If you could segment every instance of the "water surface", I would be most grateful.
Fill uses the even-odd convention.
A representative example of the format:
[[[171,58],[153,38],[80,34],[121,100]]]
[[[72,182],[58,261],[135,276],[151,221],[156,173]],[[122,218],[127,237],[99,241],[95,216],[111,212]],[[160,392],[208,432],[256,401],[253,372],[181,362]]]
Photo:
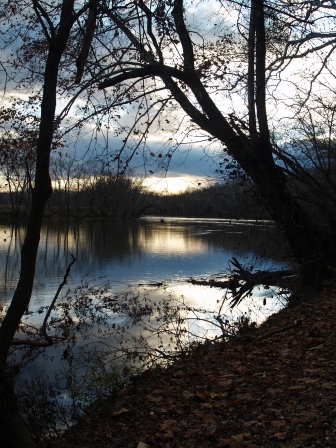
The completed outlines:
[[[43,225],[36,267],[36,276],[30,308],[34,313],[25,315],[23,321],[29,330],[33,323],[37,328],[42,323],[46,310],[63,278],[72,254],[77,258],[58,302],[62,307],[51,315],[52,326],[47,329],[52,337],[64,335],[64,331],[70,328],[70,337],[61,343],[41,350],[16,349],[11,362],[24,361],[24,367],[17,381],[17,389],[31,394],[34,406],[42,409],[46,389],[56,391],[53,414],[61,413],[60,420],[86,394],[92,398],[106,389],[106,376],[116,369],[122,373],[131,361],[136,368],[147,362],[149,352],[155,354],[158,349],[166,353],[186,347],[196,339],[203,341],[222,334],[214,318],[219,312],[223,321],[232,322],[245,316],[259,323],[282,306],[273,289],[255,288],[253,296],[234,309],[230,308],[228,290],[191,285],[188,281],[191,277],[205,279],[215,275],[221,278],[227,274],[230,260],[235,257],[244,265],[260,269],[284,267],[283,255],[284,245],[272,223],[213,219],[185,219],[165,218],[163,223],[157,216],[133,220],[90,220],[81,222],[47,223]],[[26,229],[0,226],[0,304],[5,310],[12,297],[20,271],[20,251]],[[88,328],[82,323],[91,318],[88,308],[84,306],[82,316],[73,311],[84,300],[91,300],[92,294],[80,289],[76,299],[74,291],[84,278],[89,286],[109,284],[106,294],[112,305],[117,301],[120,306],[118,310],[106,309],[107,322],[99,321],[95,315]],[[93,300],[104,300],[104,294]],[[26,337],[21,331],[17,337]],[[137,358],[128,356],[137,352]],[[48,392],[48,402],[52,401]]]
[[[160,282],[166,279],[173,280],[200,276],[204,277],[227,270],[229,261],[234,256],[244,263],[254,262],[256,268],[263,269],[270,266],[277,267],[282,266],[283,244],[279,239],[272,223],[233,220],[165,218],[163,224],[159,218],[148,217],[136,220],[91,220],[79,222],[57,223],[47,223],[43,226],[37,260],[35,284],[31,304],[32,309],[48,304],[62,281],[67,266],[71,259],[70,254],[74,255],[77,261],[73,267],[68,282],[68,286],[78,284],[84,275],[90,278],[104,277],[109,280],[117,291],[127,285],[148,282]],[[19,275],[20,265],[20,251],[25,232],[25,228],[15,229],[0,225],[0,305],[6,305],[10,301]]]

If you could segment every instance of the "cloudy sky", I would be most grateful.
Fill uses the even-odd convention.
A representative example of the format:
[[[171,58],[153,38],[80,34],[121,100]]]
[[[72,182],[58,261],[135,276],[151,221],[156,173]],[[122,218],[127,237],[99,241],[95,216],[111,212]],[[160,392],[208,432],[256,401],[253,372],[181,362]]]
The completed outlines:
[[[218,168],[218,155],[216,158],[215,154],[205,154],[203,149],[195,145],[186,153],[176,152],[172,157],[168,171],[166,174],[162,174],[155,172],[152,174],[147,172],[145,183],[150,189],[167,193],[176,193],[184,191],[188,188],[198,188],[206,186],[213,177],[214,177],[216,168]]]
[[[156,157],[148,158],[145,163],[140,154],[132,160],[130,164],[136,174],[141,176],[146,175],[145,185],[154,190],[171,193],[183,191],[189,188],[197,188],[205,186],[209,180],[215,175],[215,171],[218,167],[213,153],[208,151],[208,157],[199,143],[193,144],[193,136],[187,135],[188,142],[181,145],[181,149],[175,151],[170,159],[164,159],[169,162],[169,170],[165,173],[163,169],[156,169],[167,154],[167,148],[160,150],[173,135],[176,140],[180,137],[175,135],[171,129],[163,132],[152,131],[147,144],[147,153],[154,152]],[[202,22],[202,30],[207,33],[207,38],[212,38],[213,18],[206,21],[201,19],[212,17],[211,13],[217,9],[216,3],[211,1],[198,5],[196,9],[191,8],[188,12],[188,20],[193,23],[193,28],[197,29]],[[93,122],[87,127],[85,126],[84,133],[80,136],[69,137],[68,146],[69,155],[74,152],[77,158],[81,158],[88,153],[88,148],[92,147],[94,131],[92,130]],[[121,119],[118,124],[129,126],[133,111],[131,106],[120,111]],[[116,152],[123,145],[120,137],[110,135],[108,146]],[[183,121],[179,112],[172,115],[170,110],[170,115],[164,116],[171,121],[179,122]],[[57,108],[58,114],[66,106],[67,102],[59,98]],[[74,108],[70,113],[70,123],[78,119]],[[5,81],[4,74],[0,72],[0,88]],[[18,94],[23,95],[22,91],[17,92],[13,91],[12,95]],[[81,97],[77,101],[81,106]],[[158,159],[161,150],[163,155]],[[195,33],[194,39],[198,38]],[[104,142],[100,147],[103,148]]]
[[[156,156],[151,159],[148,155],[152,150],[154,154],[159,154],[156,145],[150,146],[146,149],[146,163],[142,154],[135,155],[130,162],[130,167],[135,175],[145,178],[144,184],[152,190],[164,193],[178,193],[190,189],[206,187],[216,174],[215,171],[218,167],[219,158],[218,149],[205,149],[197,145],[190,144],[187,149],[181,149],[174,152],[169,162],[169,166],[167,172],[158,166],[162,159],[158,159]],[[76,158],[81,159],[87,151],[86,144],[77,146],[76,151]],[[116,138],[111,140],[111,147],[120,147],[120,139]],[[86,153],[90,157],[92,153]]]

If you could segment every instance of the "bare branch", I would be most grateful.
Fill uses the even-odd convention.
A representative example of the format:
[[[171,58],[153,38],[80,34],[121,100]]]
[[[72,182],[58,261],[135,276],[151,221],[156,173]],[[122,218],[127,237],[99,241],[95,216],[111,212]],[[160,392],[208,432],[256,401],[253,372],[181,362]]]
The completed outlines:
[[[22,345],[27,345],[33,347],[45,347],[53,345],[56,342],[60,342],[66,338],[53,337],[49,336],[46,329],[47,322],[49,318],[51,312],[54,306],[63,287],[67,283],[67,279],[70,273],[72,265],[76,262],[75,257],[71,254],[72,260],[68,266],[63,280],[59,286],[55,295],[49,307],[45,317],[43,323],[41,330],[45,340],[43,341],[39,340],[25,339],[12,339],[11,345],[15,346]]]
[[[184,62],[184,66],[185,70],[194,70],[194,56],[193,45],[188,31],[184,22],[183,13],[183,0],[175,0],[174,3],[173,15],[177,32],[179,36],[182,46],[183,50]]]
[[[96,25],[96,19],[98,3],[96,0],[90,7],[87,21],[86,26],[85,34],[83,39],[82,46],[80,53],[76,61],[77,72],[75,80],[75,84],[80,84],[84,70],[85,65],[88,57],[90,48],[94,33]]]
[[[49,16],[42,6],[38,0],[33,0],[33,7],[46,37],[50,44],[51,40],[55,37],[55,29],[53,24]],[[46,21],[49,26],[50,34],[49,33],[47,28],[44,22],[44,20]]]
[[[152,13],[148,7],[147,7],[143,1],[144,0],[139,0],[139,7],[143,10],[146,15],[147,19],[147,30],[148,34],[150,37],[157,52],[159,58],[159,62],[163,65],[163,57],[162,52],[158,44],[153,32],[152,27]]]
[[[72,260],[68,266],[63,280],[59,286],[53,300],[50,305],[43,322],[42,328],[42,332],[45,339],[50,342],[52,343],[52,339],[47,333],[46,328],[47,322],[49,318],[51,312],[54,307],[54,306],[63,287],[67,282],[67,279],[70,273],[72,265],[76,262],[76,258],[75,258],[72,253],[71,256]]]
[[[156,76],[161,76],[167,75],[178,79],[183,82],[187,82],[187,78],[183,72],[177,69],[167,66],[162,66],[149,64],[144,66],[141,68],[137,68],[126,71],[102,82],[98,86],[98,88],[101,89],[117,85],[126,80],[131,79],[137,78],[141,79],[145,77]]]

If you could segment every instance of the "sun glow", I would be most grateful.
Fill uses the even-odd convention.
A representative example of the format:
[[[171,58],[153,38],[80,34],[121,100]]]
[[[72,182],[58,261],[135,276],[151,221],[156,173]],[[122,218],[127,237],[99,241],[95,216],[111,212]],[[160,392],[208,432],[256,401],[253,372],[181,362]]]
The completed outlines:
[[[193,190],[198,188],[207,186],[209,184],[209,180],[206,178],[200,178],[199,176],[185,175],[176,176],[166,177],[165,178],[152,176],[144,180],[144,184],[148,189],[157,193],[166,194],[176,194],[184,192],[189,189],[189,190]]]

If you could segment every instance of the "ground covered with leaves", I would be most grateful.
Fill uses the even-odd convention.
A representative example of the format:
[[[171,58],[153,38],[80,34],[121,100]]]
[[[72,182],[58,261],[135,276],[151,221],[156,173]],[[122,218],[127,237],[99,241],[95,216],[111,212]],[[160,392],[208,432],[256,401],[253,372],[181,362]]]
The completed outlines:
[[[319,299],[304,301],[299,305],[285,309],[273,316],[255,332],[226,342],[219,342],[197,347],[190,355],[181,358],[166,368],[147,371],[130,385],[121,390],[117,396],[104,400],[90,408],[79,424],[52,443],[52,448],[102,448],[191,447],[196,448],[215,447],[219,448],[262,447],[336,447],[336,289],[325,289]]]

